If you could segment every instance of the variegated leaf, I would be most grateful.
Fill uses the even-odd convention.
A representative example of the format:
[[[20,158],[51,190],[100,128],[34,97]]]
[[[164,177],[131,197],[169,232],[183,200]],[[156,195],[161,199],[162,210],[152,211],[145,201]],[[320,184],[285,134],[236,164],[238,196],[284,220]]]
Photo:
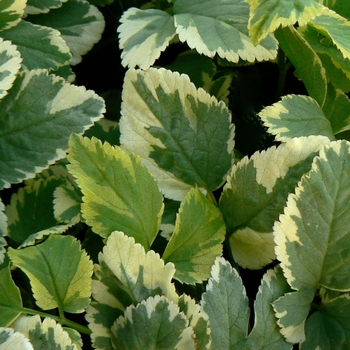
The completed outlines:
[[[5,1],[0,2],[0,31],[8,29],[15,26],[21,21],[21,17],[24,15],[24,11],[26,6],[27,0],[9,0]]]

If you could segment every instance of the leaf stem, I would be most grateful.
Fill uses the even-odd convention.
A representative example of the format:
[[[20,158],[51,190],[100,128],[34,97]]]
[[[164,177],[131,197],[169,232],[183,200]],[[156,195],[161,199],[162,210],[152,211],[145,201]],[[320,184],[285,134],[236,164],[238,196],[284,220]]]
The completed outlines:
[[[62,325],[65,325],[76,330],[81,333],[86,334],[91,334],[91,330],[87,327],[76,322],[72,321],[68,319],[64,316],[63,317],[59,316],[51,315],[51,314],[35,310],[28,308],[23,307],[18,310],[20,311],[27,314],[34,315],[38,315],[44,317],[49,317],[53,319]]]
[[[277,62],[279,70],[279,75],[276,93],[276,100],[277,100],[283,95],[285,87],[286,79],[287,72],[290,66],[290,64],[286,64],[286,57],[284,52],[280,47],[279,49],[277,58]]]

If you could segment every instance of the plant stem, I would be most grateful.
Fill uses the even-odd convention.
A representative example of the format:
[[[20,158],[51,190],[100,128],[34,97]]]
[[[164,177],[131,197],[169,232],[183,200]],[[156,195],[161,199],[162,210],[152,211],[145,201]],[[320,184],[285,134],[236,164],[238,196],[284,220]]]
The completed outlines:
[[[279,49],[278,53],[277,60],[279,71],[279,75],[276,93],[276,99],[278,100],[283,94],[285,86],[286,78],[287,71],[289,67],[286,63],[286,59],[285,54],[282,49]]]
[[[49,317],[55,320],[62,325],[65,325],[76,330],[81,333],[86,334],[91,334],[91,330],[87,327],[75,322],[68,319],[64,316],[63,317],[59,316],[52,315],[47,313],[23,307],[18,310],[21,312],[26,313],[32,315],[38,315],[44,317]]]

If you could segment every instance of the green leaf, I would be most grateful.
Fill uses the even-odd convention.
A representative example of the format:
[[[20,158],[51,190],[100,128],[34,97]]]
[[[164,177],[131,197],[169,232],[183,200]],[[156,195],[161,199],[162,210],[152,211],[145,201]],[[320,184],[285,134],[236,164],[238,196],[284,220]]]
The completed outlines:
[[[68,146],[68,138],[72,132],[82,132],[91,126],[93,122],[101,118],[104,111],[104,101],[92,91],[84,88],[68,84],[61,78],[49,74],[44,70],[35,70],[28,72],[23,72],[16,80],[10,92],[0,103],[0,188],[9,187],[11,183],[17,183],[34,176],[43,169],[57,160],[65,157]]]
[[[22,301],[20,292],[17,286],[15,285],[10,273],[10,266],[7,262],[0,267],[0,293],[1,297],[0,302],[0,326],[7,327],[15,320],[19,317],[21,313]]]
[[[346,141],[337,141],[325,146],[314,160],[311,171],[303,176],[294,194],[289,195],[284,213],[275,224],[274,231],[276,246],[276,254],[281,263],[284,274],[290,286],[297,291],[281,298],[274,303],[277,316],[283,333],[289,341],[296,340],[301,341],[305,338],[304,331],[304,323],[316,290],[321,286],[332,290],[345,291],[350,291],[350,284],[348,279],[343,277],[349,274],[349,266],[350,256],[348,248],[350,241],[350,237],[346,224],[350,218],[350,210],[348,204],[350,181],[348,176],[350,169],[350,144]],[[297,313],[299,315],[298,319],[293,321]]]
[[[8,218],[8,235],[17,246],[23,247],[35,244],[36,241],[43,239],[43,237],[52,234],[60,234],[66,231],[72,223],[69,225],[62,225],[55,219],[53,211],[53,194],[56,188],[63,183],[62,181],[52,176],[45,180],[41,179],[28,181],[28,185],[12,195],[10,204],[6,207],[5,212]]]
[[[15,26],[21,21],[21,17],[23,16],[25,7],[26,7],[26,0],[9,0],[5,1],[0,2],[0,31],[8,29]]]
[[[4,261],[6,252],[6,248],[5,248],[7,244],[5,238],[3,237],[7,236],[8,230],[8,220],[6,214],[4,213],[5,207],[0,197],[0,266]]]
[[[325,7],[314,0],[248,0],[250,7],[249,30],[251,38],[255,44],[264,39],[268,34],[272,33],[281,26],[282,28],[293,25],[297,22],[301,26],[305,25],[317,16],[321,14],[325,11]]]
[[[267,107],[259,113],[260,118],[262,119],[269,132],[274,135],[278,141],[286,141],[290,138],[314,135],[320,135],[328,137],[330,140],[334,140],[333,130],[330,122],[326,117],[317,102],[312,98],[308,96],[296,95],[289,95],[282,97],[282,100],[272,105]]]
[[[68,333],[64,330],[60,324],[56,323],[56,321],[48,317],[46,317],[42,322],[39,315],[33,316],[22,316],[16,320],[16,321],[12,326],[16,332],[19,332],[25,336],[33,345],[34,349],[61,350],[78,350],[77,346],[72,342]]]
[[[183,313],[179,311],[179,307],[171,301],[163,296],[151,297],[137,305],[128,307],[124,313],[124,316],[119,317],[112,328],[113,340],[115,347],[122,350],[137,349],[142,350],[146,348],[164,350],[170,349],[189,350],[196,349],[195,343],[193,337],[193,329],[188,326],[188,321]]]
[[[334,12],[330,10],[327,10],[321,15],[317,17],[311,21],[310,25],[317,29],[317,30],[328,38],[330,38],[335,45],[342,53],[345,59],[350,59],[350,21]]]
[[[248,301],[242,281],[236,270],[231,267],[230,263],[218,257],[213,265],[211,275],[206,288],[206,292],[202,295],[201,304],[204,311],[208,316],[211,329],[212,345],[212,349],[233,349],[239,341],[246,338],[248,332],[249,310]]]
[[[32,23],[38,24],[44,26],[51,27],[59,31],[70,49],[73,56],[70,64],[75,65],[81,62],[82,58],[81,56],[88,52],[100,39],[105,26],[103,15],[98,10],[95,6],[91,5],[86,0],[69,0],[60,7],[52,10],[46,14],[41,14],[33,16],[29,18]]]
[[[22,60],[20,54],[15,45],[11,45],[11,42],[7,41],[3,41],[0,37],[0,99],[7,95],[8,91],[12,86],[17,75],[18,75],[21,65]]]
[[[169,44],[171,39],[176,35],[175,30],[173,17],[166,12],[156,9],[141,10],[133,7],[124,12],[120,20],[121,24],[118,28],[119,36],[119,46],[122,51],[122,66],[132,68],[138,66],[142,69],[148,69],[166,48]]]
[[[133,237],[147,249],[148,251],[159,230],[163,208],[163,199],[156,182],[146,167],[142,165],[140,157],[126,152],[119,147],[114,147],[107,143],[102,144],[97,138],[89,139],[73,134],[70,141],[70,146],[68,160],[72,163],[68,167],[69,171],[77,178],[77,182],[83,193],[82,214],[87,223],[93,228],[94,232],[104,237],[108,237],[113,230],[122,230],[128,235]]]
[[[50,11],[52,9],[62,6],[62,3],[66,2],[68,0],[28,0],[27,2],[27,6],[24,12],[28,15],[33,14],[46,13]]]
[[[62,37],[60,32],[49,27],[39,26],[26,21],[22,20],[18,25],[0,33],[2,37],[10,41],[16,45],[23,59],[23,66],[30,70],[32,69],[41,68],[52,70],[64,65],[70,61],[71,57],[70,51],[65,41]]]
[[[344,295],[325,304],[320,311],[313,313],[307,321],[305,326],[306,338],[305,342],[301,345],[304,349],[315,349],[318,347],[324,349],[345,349],[349,348],[350,340],[350,328],[349,326],[350,322],[349,318],[350,308],[350,299],[349,295]]]
[[[271,147],[267,151],[257,152],[250,158],[245,157],[234,166],[225,186],[219,202],[220,208],[226,224],[227,231],[230,235],[230,243],[232,254],[236,262],[242,266],[258,270],[275,259],[273,235],[273,225],[283,211],[288,195],[292,192],[303,174],[310,170],[312,161],[322,146],[330,142],[326,137],[318,136],[309,136],[311,137],[294,138],[277,147]]]
[[[190,188],[196,185],[211,191],[221,186],[233,162],[234,132],[234,127],[230,122],[230,114],[223,102],[219,102],[201,89],[197,90],[189,80],[188,76],[166,70],[150,68],[146,71],[135,70],[131,69],[126,73],[123,92],[122,117],[120,121],[121,139],[121,146],[142,156],[145,165],[149,167],[165,196],[177,200],[182,200]]]
[[[289,27],[278,29],[275,33],[276,37],[278,40],[281,48],[285,53],[295,68],[297,77],[302,80],[310,96],[316,100],[321,107],[323,106],[327,93],[327,79],[326,72],[319,57],[315,51],[301,34],[293,27],[289,25]]]
[[[235,0],[231,1],[219,0],[194,0],[190,1],[184,0],[177,0],[173,8],[176,30],[180,40],[187,43],[191,49],[196,49],[199,53],[213,58],[217,54],[222,58],[226,59],[232,62],[237,62],[241,59],[249,62],[273,60],[277,54],[277,44],[275,39],[271,36],[257,46],[252,43],[248,33],[249,6],[247,2],[243,0]]]
[[[91,277],[93,270],[93,265],[85,251],[82,251],[79,242],[70,236],[49,236],[45,242],[39,245],[18,250],[10,248],[8,254],[13,264],[23,270],[30,279],[34,296],[39,307],[45,310],[49,310],[58,307],[61,315],[64,311],[72,313],[80,313],[86,310],[90,300],[91,290]]]
[[[280,331],[280,329],[277,324],[275,314],[273,308],[270,304],[289,290],[288,285],[282,273],[281,269],[278,266],[277,268],[268,270],[264,275],[255,300],[254,305],[255,316],[254,319],[254,325],[252,330],[248,337],[237,344],[237,349],[248,350],[260,349],[279,350],[291,350],[293,346],[292,344],[286,342]]]
[[[11,328],[6,328],[0,327],[0,346],[2,350],[11,350],[15,349],[28,350],[35,350],[30,342],[22,333],[16,332]]]
[[[225,237],[225,225],[220,212],[217,207],[213,204],[202,194],[198,188],[189,191],[181,205],[177,217],[174,232],[164,252],[162,257],[165,262],[174,262],[176,269],[175,278],[181,282],[189,284],[200,283],[209,277],[211,269],[216,257],[222,255],[222,243]]]
[[[99,265],[95,265],[95,278],[92,283],[92,294],[94,299],[87,311],[87,319],[89,323],[89,327],[92,331],[92,338],[94,346],[99,349],[113,349],[110,341],[112,324],[131,303],[135,305],[150,296],[163,295],[177,304],[178,297],[175,291],[175,288],[171,281],[175,273],[175,268],[173,264],[169,263],[165,265],[163,260],[152,250],[146,253],[143,247],[132,238],[128,237],[121,232],[114,232],[109,237],[102,253],[99,254]]]

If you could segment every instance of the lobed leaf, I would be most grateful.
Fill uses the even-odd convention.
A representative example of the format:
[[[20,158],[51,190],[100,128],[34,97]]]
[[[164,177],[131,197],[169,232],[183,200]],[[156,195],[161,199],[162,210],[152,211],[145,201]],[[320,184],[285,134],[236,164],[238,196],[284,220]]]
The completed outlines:
[[[140,157],[126,152],[119,147],[113,147],[107,143],[103,143],[95,138],[90,139],[74,134],[70,140],[70,146],[68,160],[72,163],[68,167],[69,171],[77,178],[77,182],[83,194],[82,214],[87,223],[93,228],[94,232],[106,238],[115,230],[122,230],[128,235],[133,237],[147,249],[148,251],[159,230],[163,208],[163,199],[156,182],[146,167],[142,165]]]
[[[265,38],[268,34],[272,33],[281,26],[282,28],[294,25],[297,21],[300,26],[303,26],[324,12],[326,8],[314,0],[248,0],[248,4],[250,5],[249,30],[250,35],[255,45]]]
[[[100,39],[105,26],[104,18],[100,11],[94,6],[89,4],[89,2],[84,0],[70,0],[63,3],[61,7],[52,10],[45,14],[41,14],[29,17],[31,22],[43,26],[51,27],[59,31],[70,49],[72,55],[71,64],[75,65],[81,62],[82,58],[81,56],[88,52]]]
[[[133,7],[125,11],[120,20],[121,24],[118,28],[119,36],[119,47],[123,51],[121,55],[123,66],[131,68],[138,66],[142,69],[148,69],[166,48],[169,44],[171,39],[176,35],[175,30],[173,17],[166,12],[156,9],[141,10]]]
[[[112,328],[113,342],[115,347],[122,350],[130,350],[128,349],[142,350],[146,348],[161,349],[168,349],[191,350],[196,349],[193,334],[193,329],[188,326],[188,321],[183,313],[179,311],[179,307],[165,297],[158,295],[154,297],[150,297],[136,306],[131,306],[126,309],[123,316],[121,316],[117,319]]]
[[[126,74],[123,91],[122,116],[120,123],[121,136],[120,140],[122,147],[138,154],[142,157],[144,163],[150,170],[157,180],[160,188],[167,197],[177,200],[182,200],[190,188],[197,186],[212,191],[221,186],[233,162],[234,132],[234,127],[230,122],[230,113],[223,103],[216,100],[201,89],[196,89],[187,76],[163,69],[150,68],[147,72],[130,69]]]
[[[28,350],[35,350],[30,342],[22,333],[16,332],[11,328],[6,328],[0,327],[0,346],[2,350],[11,350],[15,349]]]
[[[277,141],[286,141],[295,137],[315,135],[327,136],[330,140],[334,140],[334,137],[331,123],[324,114],[321,108],[315,100],[309,96],[295,95],[288,95],[281,98],[282,100],[272,105],[267,107],[260,112],[259,116],[262,120],[270,133],[275,135]]]
[[[37,305],[44,310],[48,310],[59,307],[60,315],[64,311],[72,313],[80,313],[86,310],[90,300],[91,290],[91,277],[93,270],[93,266],[91,261],[85,251],[82,251],[79,242],[70,236],[49,236],[47,240],[43,243],[35,246],[17,250],[10,248],[8,254],[13,264],[23,270],[29,278]]]
[[[343,277],[349,274],[349,262],[350,258],[347,247],[350,242],[350,237],[346,224],[350,218],[350,212],[348,204],[349,196],[350,144],[346,141],[337,141],[325,146],[314,160],[311,171],[303,176],[294,194],[289,195],[284,213],[275,224],[274,231],[277,258],[281,261],[281,267],[290,286],[296,291],[278,299],[274,304],[282,331],[289,341],[301,341],[305,339],[304,324],[316,290],[321,286],[338,291],[350,291],[349,279]]]
[[[254,45],[251,40],[248,33],[249,6],[247,2],[243,0],[226,1],[224,0],[194,0],[190,1],[182,0],[177,0],[173,8],[176,31],[181,41],[187,43],[191,49],[195,49],[201,54],[212,57],[217,53],[220,57],[236,63],[241,59],[249,62],[270,60],[275,58],[277,54],[277,44],[275,39],[271,35],[258,45]]]
[[[310,170],[312,161],[321,147],[330,142],[326,137],[318,136],[311,136],[292,139],[277,147],[272,147],[266,151],[255,153],[251,158],[245,157],[234,166],[225,186],[219,202],[220,208],[226,224],[227,231],[230,236],[230,247],[235,261],[244,267],[258,270],[275,259],[273,235],[273,226],[278,217],[282,213],[289,193],[293,192],[296,185],[303,174]]]
[[[162,257],[165,262],[171,262],[175,264],[176,271],[175,276],[180,282],[189,284],[200,283],[209,277],[211,268],[217,256],[222,256],[222,244],[225,238],[225,225],[220,212],[217,207],[213,204],[202,194],[198,188],[190,190],[181,205],[177,217],[174,231],[166,248]]]
[[[0,100],[7,95],[8,91],[13,85],[15,79],[19,72],[21,65],[22,60],[20,54],[15,45],[11,45],[11,42],[5,41],[0,37]]]
[[[20,74],[8,95],[0,101],[0,188],[9,187],[11,183],[17,183],[34,176],[43,169],[57,160],[65,157],[68,146],[68,138],[72,132],[82,132],[91,126],[93,122],[101,118],[104,111],[104,101],[93,92],[84,88],[68,84],[61,78],[49,74],[44,70],[35,70],[28,72],[24,72]]]
[[[8,29],[15,26],[21,21],[21,17],[23,16],[26,5],[27,0],[8,0],[6,1],[2,1],[0,4],[0,31]]]
[[[34,349],[44,349],[71,350],[78,350],[77,346],[72,341],[69,335],[62,327],[62,326],[52,319],[47,316],[42,322],[39,315],[34,316],[22,316],[16,320],[12,326],[15,331],[20,333],[24,335],[30,342],[33,346]]]
[[[327,78],[325,69],[320,58],[315,51],[301,34],[294,27],[290,26],[276,30],[275,34],[281,48],[285,53],[295,68],[297,77],[302,80],[310,96],[316,100],[318,104],[322,107],[326,98],[327,92]]]
[[[1,32],[2,37],[16,45],[23,59],[23,66],[30,70],[40,68],[51,70],[56,69],[68,63],[71,59],[71,54],[68,46],[58,30],[48,27],[36,25],[24,20],[22,20],[19,24],[5,31]]]
[[[239,341],[246,338],[248,332],[249,310],[248,301],[242,281],[236,270],[231,267],[230,263],[226,261],[222,258],[218,256],[212,268],[211,276],[206,287],[206,292],[202,294],[201,305],[203,310],[208,316],[211,329],[212,345],[212,349],[233,349]]]

